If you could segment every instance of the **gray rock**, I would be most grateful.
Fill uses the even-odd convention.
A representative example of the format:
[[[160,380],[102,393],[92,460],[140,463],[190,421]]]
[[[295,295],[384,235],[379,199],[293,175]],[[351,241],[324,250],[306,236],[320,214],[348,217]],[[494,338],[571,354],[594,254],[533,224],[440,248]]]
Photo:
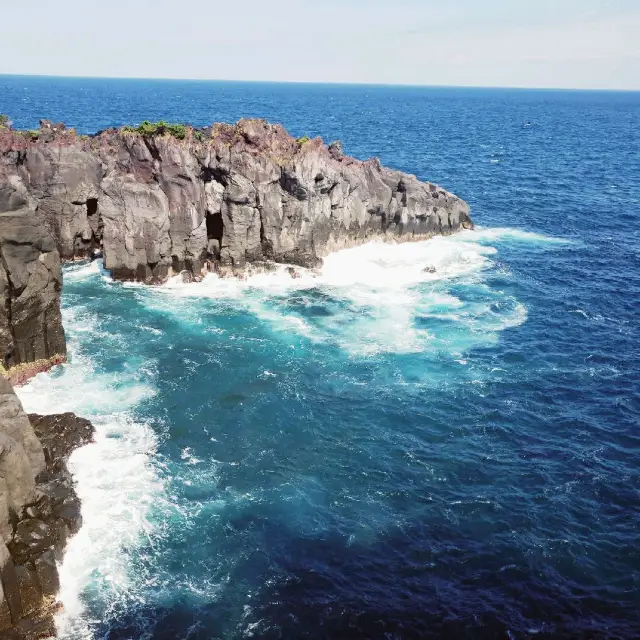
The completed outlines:
[[[0,306],[0,355],[3,359],[5,368],[20,364],[47,360],[54,357],[62,357],[67,353],[60,311],[60,294],[62,283],[59,255],[53,238],[47,231],[40,216],[27,207],[16,210],[0,212],[0,295],[6,304]]]
[[[93,441],[94,433],[93,425],[87,420],[79,417],[72,413],[44,415],[29,414],[27,420],[33,427],[33,431],[44,451],[47,468],[59,472],[65,469],[66,461],[74,450]]]
[[[12,622],[17,623],[23,616],[23,608],[16,569],[12,558],[4,542],[0,541],[0,580],[3,586],[4,596],[11,614]]]
[[[28,616],[39,611],[43,605],[43,595],[37,577],[35,570],[25,565],[17,565],[15,570],[22,607],[23,616]]]
[[[166,134],[146,136],[131,131],[109,130],[85,142],[49,123],[43,128],[54,135],[53,141],[4,142],[13,155],[0,176],[0,190],[7,205],[36,208],[63,259],[83,257],[102,249],[105,265],[116,279],[158,282],[186,270],[196,276],[220,266],[237,274],[254,262],[276,261],[317,268],[329,252],[373,239],[413,240],[452,232],[471,225],[468,206],[453,194],[408,174],[383,168],[376,159],[361,161],[345,156],[339,141],[327,147],[318,139],[297,142],[279,125],[271,125],[261,120],[242,120],[234,126],[217,124],[196,138],[190,128],[184,141]]]
[[[28,458],[23,447],[19,443],[4,432],[0,432],[0,478],[4,479],[3,486],[7,487],[8,493],[6,499],[12,519],[16,518],[21,512],[23,507],[35,498],[35,478]]]
[[[11,611],[9,607],[9,604],[6,598],[3,586],[0,580],[0,633],[9,629],[12,627],[13,623],[11,616]]]
[[[43,450],[29,419],[23,410],[20,402],[8,381],[0,375],[0,433],[19,443],[29,461],[31,468],[31,474],[34,478],[45,468],[45,459]]]

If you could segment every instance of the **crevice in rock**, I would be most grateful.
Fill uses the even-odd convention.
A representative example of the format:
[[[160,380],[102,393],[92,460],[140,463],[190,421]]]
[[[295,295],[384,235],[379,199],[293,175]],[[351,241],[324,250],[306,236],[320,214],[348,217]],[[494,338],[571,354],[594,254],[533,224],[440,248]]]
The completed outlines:
[[[260,242],[262,250],[263,256],[265,259],[270,260],[274,259],[274,250],[272,241],[266,238],[262,208],[259,208],[260,222]]]
[[[221,242],[222,240],[224,230],[224,226],[221,212],[212,213],[208,210],[206,214],[207,238],[210,239],[215,239]]]
[[[160,163],[161,161],[161,157],[159,152],[157,148],[151,139],[144,137],[144,142],[148,149],[153,159]]]
[[[86,203],[87,211],[87,216],[90,217],[97,215],[98,209],[98,198],[89,198]]]
[[[306,188],[304,187],[296,176],[289,174],[283,167],[279,182],[282,189],[287,193],[294,196],[297,199],[302,201],[309,199],[309,194]]]
[[[87,219],[92,232],[89,249],[90,257],[93,258],[96,251],[102,252],[102,243],[104,223],[100,214],[99,203],[97,198],[89,198],[86,203],[87,211]]]
[[[406,208],[407,204],[407,193],[406,186],[403,180],[399,180],[397,187],[397,192],[401,194],[401,206]]]

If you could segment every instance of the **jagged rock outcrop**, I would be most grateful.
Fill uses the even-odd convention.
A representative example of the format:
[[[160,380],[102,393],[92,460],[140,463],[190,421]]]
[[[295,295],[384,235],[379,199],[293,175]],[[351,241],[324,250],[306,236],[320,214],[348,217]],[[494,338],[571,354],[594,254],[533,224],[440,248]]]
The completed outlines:
[[[186,280],[196,280],[209,269],[222,274],[243,272],[249,265],[283,262],[314,268],[329,252],[377,237],[398,241],[421,239],[472,226],[467,204],[434,184],[420,182],[414,176],[381,167],[376,159],[361,161],[345,156],[339,142],[326,146],[319,140],[295,140],[279,125],[270,125],[261,120],[243,120],[234,126],[219,124],[205,130],[171,126],[113,129],[89,137],[44,120],[36,132],[15,131],[0,125],[0,301],[0,371],[17,384],[67,358],[60,312],[61,261],[90,257],[102,251],[105,265],[115,279],[159,283],[180,272]]]
[[[74,448],[92,441],[94,429],[89,422],[72,414],[53,416],[27,416],[7,379],[0,377],[0,638],[27,640],[55,635],[53,617],[59,584],[56,562],[61,560],[68,538],[79,530],[82,521],[79,501],[75,493],[73,481],[66,467],[66,460]]]
[[[414,176],[381,167],[377,160],[360,161],[344,155],[339,142],[326,147],[320,139],[295,141],[282,127],[259,120],[242,120],[236,126],[218,124],[202,132],[186,127],[183,140],[162,129],[147,135],[129,129],[109,130],[87,139],[46,121],[39,134],[0,131],[0,210],[34,210],[50,232],[62,259],[86,257],[96,250],[103,250],[105,266],[115,278],[157,282],[186,269],[197,277],[207,268],[237,272],[250,263],[273,261],[314,267],[331,251],[379,237],[395,240],[419,239],[472,227],[467,204],[434,184],[420,182]]]

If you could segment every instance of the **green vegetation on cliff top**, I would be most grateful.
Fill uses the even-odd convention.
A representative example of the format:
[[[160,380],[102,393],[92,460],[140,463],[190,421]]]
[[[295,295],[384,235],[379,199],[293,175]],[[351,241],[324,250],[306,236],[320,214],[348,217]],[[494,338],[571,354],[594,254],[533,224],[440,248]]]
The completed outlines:
[[[187,125],[169,123],[162,121],[152,123],[148,121],[144,121],[139,126],[135,127],[127,125],[122,128],[122,131],[127,132],[139,133],[144,136],[149,136],[162,135],[166,133],[176,138],[181,140],[186,137],[187,129]]]

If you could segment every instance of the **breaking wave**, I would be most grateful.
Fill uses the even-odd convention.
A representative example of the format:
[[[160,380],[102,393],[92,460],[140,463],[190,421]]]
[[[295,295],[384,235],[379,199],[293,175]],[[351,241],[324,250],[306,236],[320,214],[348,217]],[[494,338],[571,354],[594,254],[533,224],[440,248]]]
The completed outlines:
[[[89,335],[107,343],[118,339],[94,314],[75,306],[63,310],[63,319],[68,338],[69,363],[48,374],[41,374],[17,391],[26,411],[47,414],[71,411],[92,421],[95,428],[95,442],[74,451],[68,463],[77,483],[77,491],[82,503],[83,527],[70,541],[60,570],[62,611],[57,620],[60,638],[93,638],[92,621],[84,616],[87,599],[103,601],[105,616],[109,609],[122,607],[136,591],[130,556],[153,526],[147,518],[151,507],[163,490],[163,484],[153,462],[158,437],[148,425],[135,419],[133,410],[138,403],[154,395],[155,388],[145,375],[134,369],[109,373],[99,370],[96,360],[89,355],[84,345],[84,336]],[[96,276],[101,272],[95,263],[65,270],[65,276]]]

